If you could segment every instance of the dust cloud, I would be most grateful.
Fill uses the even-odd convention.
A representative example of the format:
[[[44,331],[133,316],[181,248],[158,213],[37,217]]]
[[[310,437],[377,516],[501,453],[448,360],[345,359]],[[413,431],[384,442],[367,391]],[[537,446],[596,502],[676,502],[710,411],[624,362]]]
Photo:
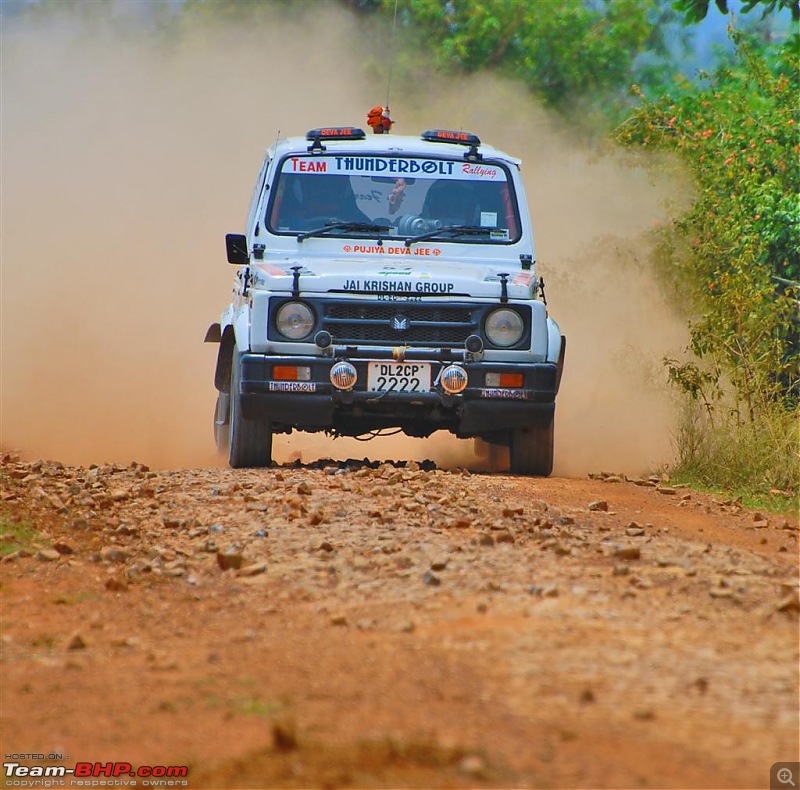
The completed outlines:
[[[314,3],[290,14],[280,11],[243,27],[196,17],[171,30],[94,16],[78,20],[65,13],[5,21],[2,31],[2,248],[2,383],[0,438],[3,448],[71,463],[140,461],[156,467],[217,465],[211,425],[216,346],[202,342],[206,328],[224,309],[235,270],[224,261],[224,233],[242,231],[252,186],[264,151],[278,135],[300,134],[312,126],[363,123],[367,109],[385,98],[387,65],[359,48],[360,20],[337,5]],[[537,254],[552,313],[568,337],[567,363],[557,409],[556,474],[575,475],[603,468],[637,473],[669,460],[670,410],[657,360],[683,342],[682,324],[665,305],[649,269],[645,233],[665,218],[664,199],[681,192],[675,182],[653,184],[619,155],[596,157],[578,143],[518,86],[484,76],[458,79],[430,76],[424,81],[399,73],[392,90],[396,134],[414,134],[429,127],[471,128],[487,141],[521,158],[537,240]],[[439,432],[427,441],[393,437],[366,443],[301,434],[276,438],[276,459],[331,457],[431,458],[444,465],[480,465],[468,443]]]

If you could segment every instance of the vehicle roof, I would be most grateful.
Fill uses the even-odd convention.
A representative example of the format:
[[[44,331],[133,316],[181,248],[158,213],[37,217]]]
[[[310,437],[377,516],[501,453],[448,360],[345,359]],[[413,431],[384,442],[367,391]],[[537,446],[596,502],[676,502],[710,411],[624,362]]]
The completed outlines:
[[[391,134],[375,135],[367,135],[364,139],[356,140],[322,139],[325,153],[343,153],[361,155],[373,153],[422,155],[426,156],[462,159],[470,147],[466,145],[443,142],[432,142],[424,140],[417,136],[403,136]],[[278,140],[270,150],[271,156],[278,157],[293,153],[308,153],[311,142],[304,137],[291,137]],[[522,161],[491,146],[481,143],[478,147],[478,151],[485,159],[498,160],[510,165],[519,166]]]

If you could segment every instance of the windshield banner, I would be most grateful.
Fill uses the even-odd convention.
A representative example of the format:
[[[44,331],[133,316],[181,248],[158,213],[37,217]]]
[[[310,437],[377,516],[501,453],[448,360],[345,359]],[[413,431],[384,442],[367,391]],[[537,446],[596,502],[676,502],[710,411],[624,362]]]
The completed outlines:
[[[505,170],[499,166],[474,162],[404,157],[333,155],[335,156],[316,156],[286,158],[281,172],[288,173],[313,173],[386,176],[391,178],[401,176],[424,179],[438,179],[443,177],[460,180],[503,182],[507,180]]]

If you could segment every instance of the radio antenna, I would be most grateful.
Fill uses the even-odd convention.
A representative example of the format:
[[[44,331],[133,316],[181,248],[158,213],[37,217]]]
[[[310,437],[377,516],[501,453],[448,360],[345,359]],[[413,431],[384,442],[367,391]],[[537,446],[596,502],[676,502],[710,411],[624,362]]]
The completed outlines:
[[[386,108],[390,108],[390,94],[392,75],[395,57],[395,42],[397,18],[398,0],[395,0],[391,39],[390,44],[390,60],[387,84],[387,91]]]

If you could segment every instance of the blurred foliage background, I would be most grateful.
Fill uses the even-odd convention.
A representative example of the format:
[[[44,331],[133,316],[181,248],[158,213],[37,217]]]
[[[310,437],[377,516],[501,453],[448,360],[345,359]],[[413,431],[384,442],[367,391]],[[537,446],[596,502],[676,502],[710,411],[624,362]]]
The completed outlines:
[[[800,276],[800,0],[384,0],[157,0],[133,4],[160,35],[167,36],[192,16],[256,24],[259,16],[327,3],[346,7],[366,31],[397,32],[390,55],[394,68],[423,79],[427,68],[453,75],[489,71],[515,79],[595,145],[619,145],[636,152],[672,152],[691,173],[696,193],[691,207],[660,232],[655,259],[663,283],[686,314],[692,344],[663,363],[683,402],[676,436],[678,463],[672,474],[693,483],[754,491],[796,492],[800,478],[798,407],[800,399],[800,347],[798,311]],[[86,17],[127,5],[119,0],[4,0],[3,19],[51,14],[67,5]],[[703,29],[711,16],[727,25],[727,40],[702,54]]]

